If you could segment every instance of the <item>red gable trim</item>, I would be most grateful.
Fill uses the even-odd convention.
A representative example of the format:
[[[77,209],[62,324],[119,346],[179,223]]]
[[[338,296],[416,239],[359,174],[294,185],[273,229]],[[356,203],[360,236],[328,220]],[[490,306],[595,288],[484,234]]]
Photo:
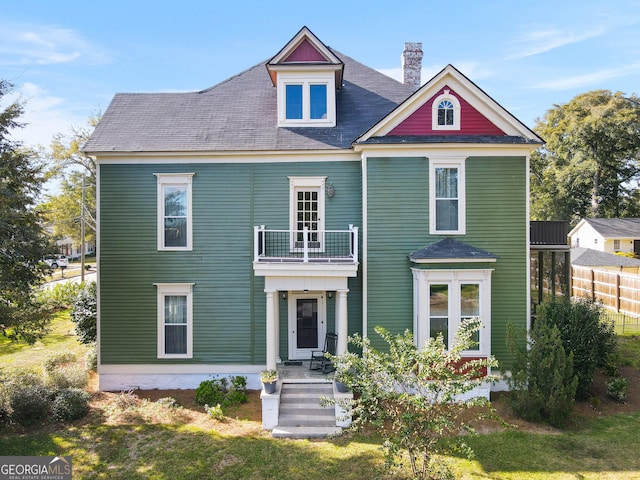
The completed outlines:
[[[305,38],[295,49],[294,51],[283,60],[283,63],[296,62],[327,62],[327,59],[313,46],[309,40]]]
[[[390,136],[400,136],[411,135],[415,136],[424,135],[506,135],[505,133],[469,104],[465,99],[461,97],[453,90],[447,86],[441,89],[406,119],[387,134]],[[450,91],[451,95],[456,97],[460,103],[461,113],[461,121],[460,130],[432,130],[432,106],[434,99],[444,93],[445,89]]]

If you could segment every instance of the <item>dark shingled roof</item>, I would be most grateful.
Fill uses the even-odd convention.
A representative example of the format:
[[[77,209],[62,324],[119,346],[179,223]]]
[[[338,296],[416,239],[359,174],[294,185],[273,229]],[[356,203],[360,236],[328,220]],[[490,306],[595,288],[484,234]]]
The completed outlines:
[[[177,93],[148,93],[116,94],[84,148],[87,153],[112,152],[198,152],[349,149],[352,142],[390,112],[414,92],[414,87],[403,84],[338,52],[331,50],[345,63],[343,86],[336,94],[337,104],[337,126],[330,128],[277,128],[276,88],[272,84],[265,63],[261,63],[217,85],[199,92]]]
[[[518,136],[504,136],[476,135],[451,135],[393,136],[371,137],[361,144],[393,144],[436,143],[478,143],[501,144],[525,144],[540,145],[539,141]]]
[[[613,218],[609,219],[601,218],[586,218],[585,221],[589,224],[599,233],[604,237],[612,238],[636,238],[640,239],[640,218]]]
[[[581,248],[571,248],[571,264],[576,266],[605,267],[640,267],[640,260],[591,249],[579,247]]]
[[[436,260],[443,259],[477,259],[490,261],[498,258],[498,256],[487,251],[472,246],[452,238],[445,238],[427,246],[420,250],[412,252],[409,256],[411,261],[424,260],[431,259]]]

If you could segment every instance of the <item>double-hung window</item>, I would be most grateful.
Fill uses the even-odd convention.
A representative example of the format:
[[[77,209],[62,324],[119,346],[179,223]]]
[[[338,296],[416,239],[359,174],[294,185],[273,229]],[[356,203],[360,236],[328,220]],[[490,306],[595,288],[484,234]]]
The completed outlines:
[[[158,299],[158,358],[192,358],[193,353],[192,340],[193,335],[192,288],[193,284],[156,284]]]
[[[165,174],[157,173],[157,193],[158,215],[158,235],[157,246],[158,250],[192,250],[192,181],[193,173],[177,174]]]
[[[464,159],[440,161],[436,159],[430,161],[430,180],[429,184],[430,192],[430,234],[464,234],[466,229],[466,205]]]

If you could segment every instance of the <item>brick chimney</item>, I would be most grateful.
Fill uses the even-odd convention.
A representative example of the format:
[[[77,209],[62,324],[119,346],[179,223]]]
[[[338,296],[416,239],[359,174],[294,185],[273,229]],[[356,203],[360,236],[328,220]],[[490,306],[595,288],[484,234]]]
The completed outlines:
[[[404,84],[413,85],[416,89],[420,87],[421,83],[421,71],[423,54],[422,47],[422,42],[406,42],[401,59],[402,60],[403,82]]]

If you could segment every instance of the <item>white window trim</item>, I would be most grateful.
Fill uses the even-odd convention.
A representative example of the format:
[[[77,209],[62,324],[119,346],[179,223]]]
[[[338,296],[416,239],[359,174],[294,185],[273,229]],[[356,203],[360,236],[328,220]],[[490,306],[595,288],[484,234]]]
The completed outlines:
[[[296,194],[299,189],[318,189],[318,239],[320,243],[320,247],[313,250],[319,252],[324,252],[325,213],[325,194],[326,176],[318,177],[301,177],[289,176],[290,186],[290,211],[289,215],[290,221],[290,248],[291,252],[303,250],[295,247],[295,232],[297,229],[297,220],[296,216],[297,210],[297,201]]]
[[[335,127],[336,121],[335,74],[331,72],[325,74],[317,73],[311,75],[299,73],[293,74],[288,74],[282,72],[278,74],[277,87],[278,109],[278,127]],[[310,119],[310,92],[309,85],[314,85],[323,84],[327,86],[327,118],[321,119]],[[303,119],[286,119],[286,86],[290,84],[302,85]]]
[[[435,98],[432,104],[432,130],[461,130],[461,109],[459,100],[454,95],[450,94],[449,90],[445,88],[444,93]],[[454,105],[454,121],[452,125],[438,125],[438,107],[441,101],[448,100]]]
[[[492,269],[444,270],[427,270],[412,268],[414,283],[414,337],[417,346],[423,346],[429,337],[430,327],[430,303],[429,293],[431,284],[449,284],[449,338],[450,342],[454,341],[459,326],[460,314],[460,284],[480,284],[480,315],[481,327],[479,331],[479,349],[463,351],[463,356],[470,357],[478,356],[483,357],[491,354],[491,275]]]
[[[192,228],[193,219],[192,204],[192,179],[195,173],[154,173],[157,179],[157,247],[158,251],[191,251],[193,247]],[[185,247],[169,247],[165,246],[164,223],[164,200],[163,189],[168,186],[187,186],[187,243]]]
[[[466,205],[465,158],[461,157],[460,158],[434,159],[429,158],[429,220],[430,234],[435,235],[464,235],[466,232]],[[458,228],[455,230],[436,230],[436,183],[435,168],[458,168]]]
[[[157,354],[158,358],[193,358],[193,295],[192,288],[195,283],[153,283],[157,288]],[[173,295],[185,295],[187,299],[187,352],[184,354],[166,354],[164,350],[165,345],[164,298]]]

